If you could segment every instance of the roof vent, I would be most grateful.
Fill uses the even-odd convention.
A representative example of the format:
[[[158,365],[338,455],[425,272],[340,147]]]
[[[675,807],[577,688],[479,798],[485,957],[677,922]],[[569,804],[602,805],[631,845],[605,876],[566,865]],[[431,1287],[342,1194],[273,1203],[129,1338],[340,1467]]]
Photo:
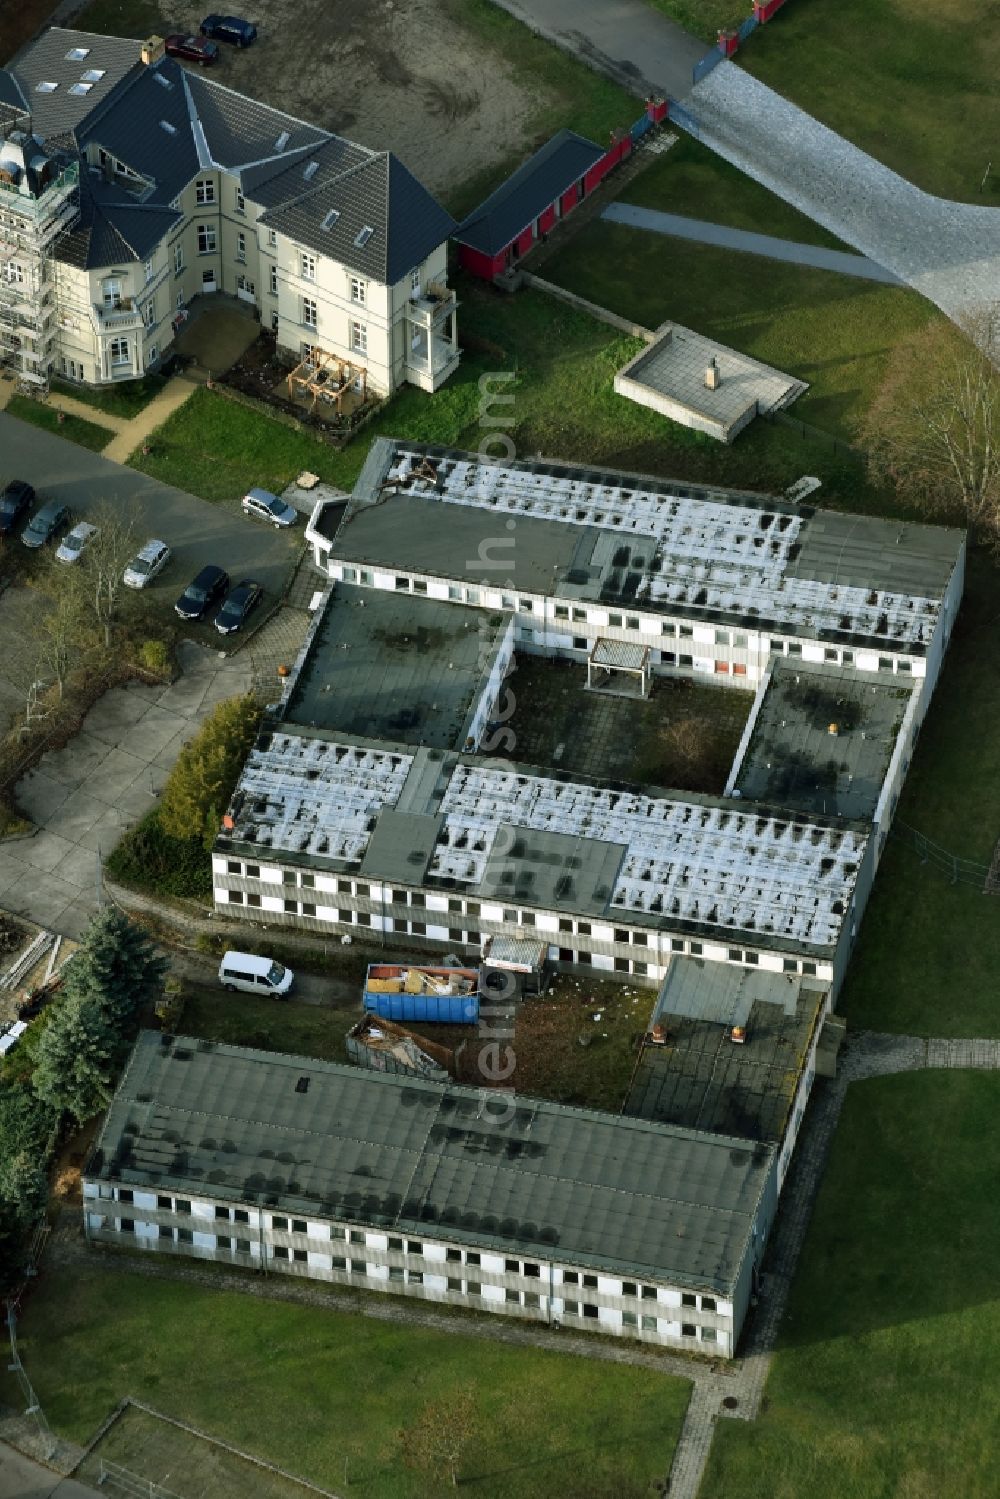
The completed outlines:
[[[325,230],[331,229],[340,218],[340,210],[335,208],[329,210],[322,221],[321,227]]]
[[[287,130],[283,130],[279,135],[275,143],[275,152],[282,152],[288,144],[290,138],[290,134]]]
[[[308,1091],[310,1080],[309,1075],[305,1075],[299,1077],[295,1086],[296,1093],[304,1094]]]
[[[89,54],[90,48],[77,46],[70,49],[65,55],[67,61],[76,62],[83,61]]]
[[[161,119],[160,126],[165,132],[172,136],[177,135],[177,129],[172,123]]]
[[[303,171],[303,178],[308,181],[312,179],[318,170],[319,164],[316,160],[311,160],[306,166]]]
[[[365,225],[359,232],[355,239],[354,243],[356,247],[361,248],[365,246],[374,232],[371,226]]]

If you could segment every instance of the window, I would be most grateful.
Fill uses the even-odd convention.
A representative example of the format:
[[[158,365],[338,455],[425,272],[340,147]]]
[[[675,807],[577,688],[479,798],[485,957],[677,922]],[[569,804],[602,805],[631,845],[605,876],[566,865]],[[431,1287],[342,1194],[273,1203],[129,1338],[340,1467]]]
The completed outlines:
[[[283,909],[286,914],[298,914],[298,903],[293,899],[285,898],[283,902]]]
[[[559,918],[558,927],[559,931],[572,933],[573,929],[573,921],[568,918]]]
[[[418,294],[421,286],[421,271],[419,267],[413,269],[410,274],[411,294]]]
[[[736,675],[747,676],[747,666],[743,663],[733,663],[732,668],[732,673]]]
[[[697,1296],[691,1293],[682,1293],[681,1300],[681,1305],[685,1307],[689,1307],[693,1308],[697,1306]]]
[[[534,927],[536,924],[536,918],[533,912],[522,911],[520,914],[520,924],[525,927]]]
[[[812,962],[803,961],[801,971],[804,976],[816,976],[817,971],[816,964]]]
[[[717,1308],[717,1303],[714,1297],[703,1296],[701,1299],[701,1306],[704,1311],[716,1312]]]
[[[655,1316],[643,1314],[641,1318],[641,1329],[644,1331],[651,1331],[655,1332],[657,1329],[657,1320]]]
[[[216,231],[214,225],[204,224],[197,225],[198,254],[207,254],[216,252]]]
[[[563,1283],[576,1285],[579,1284],[579,1274],[577,1271],[567,1270],[563,1272]]]
[[[354,352],[367,353],[367,328],[365,324],[358,322],[352,322],[351,327],[351,347]]]
[[[277,235],[275,230],[272,228],[268,230],[267,243],[269,247],[276,247],[277,243]]]
[[[297,1233],[307,1233],[307,1222],[304,1220],[292,1220],[291,1231]]]
[[[505,1292],[505,1302],[520,1305],[521,1296],[519,1291],[509,1288]]]
[[[467,1265],[479,1266],[481,1262],[480,1252],[470,1251],[466,1255],[466,1261]]]
[[[215,183],[210,179],[198,179],[195,184],[196,196],[196,204],[202,205],[214,203],[215,199]]]
[[[242,214],[245,212],[245,198],[241,187],[236,186],[235,191],[235,212]]]
[[[350,1267],[351,1273],[358,1274],[363,1276],[367,1274],[367,1266],[365,1261],[354,1259],[350,1259]]]
[[[315,329],[317,326],[317,304],[315,300],[307,297],[302,297],[301,320],[304,326]]]
[[[790,656],[802,656],[802,646],[800,642],[790,641],[787,645],[787,654]]]
[[[262,904],[262,899],[259,893],[247,893],[246,898],[246,904],[250,907],[260,908]]]
[[[112,367],[128,366],[131,362],[129,344],[127,338],[117,338],[110,341],[110,363]]]
[[[303,278],[315,282],[316,264],[315,257],[311,254],[302,252],[300,256],[300,273]]]
[[[466,1284],[466,1293],[469,1295],[479,1296],[481,1292],[481,1287],[479,1282],[469,1281]]]
[[[598,1284],[598,1279],[596,1274],[590,1274],[588,1273],[583,1275],[583,1286],[586,1288],[596,1289]]]
[[[715,673],[718,674],[729,674],[730,670],[730,666],[728,662],[720,661],[715,661],[714,665]]]
[[[517,1259],[505,1259],[505,1272],[509,1273],[520,1274],[521,1265],[518,1260]]]
[[[640,627],[639,617],[628,615],[625,622],[627,628],[634,630],[638,630]]]
[[[584,637],[573,637],[572,645],[573,649],[582,651],[588,649],[589,645],[589,641]]]
[[[363,1230],[351,1229],[349,1235],[349,1242],[357,1244],[366,1244],[366,1239],[365,1234]]]
[[[407,1252],[414,1255],[423,1255],[423,1242],[410,1240],[407,1244]]]
[[[228,1236],[218,1235],[216,1242],[218,1248],[228,1250],[232,1248],[232,1239]]]
[[[246,263],[246,235],[242,232],[237,233],[236,258],[237,262]]]
[[[412,1285],[423,1285],[423,1272],[419,1271],[409,1270],[407,1274],[408,1283]]]
[[[248,1210],[242,1209],[235,1209],[233,1213],[233,1220],[239,1223],[249,1223],[249,1214]]]
[[[171,1211],[173,1206],[172,1197],[158,1194],[157,1199],[157,1209]]]
[[[523,1303],[526,1308],[540,1308],[540,1297],[538,1293],[530,1292],[525,1292],[523,1296]]]
[[[564,1311],[566,1315],[574,1316],[579,1314],[579,1303],[574,1300],[568,1300],[564,1302]]]
[[[703,952],[703,943],[692,941],[689,946],[689,954],[693,956],[701,956]]]
[[[269,272],[269,291],[272,296],[278,296],[278,273],[276,265],[271,265]]]
[[[363,305],[366,303],[367,283],[362,279],[355,277],[351,277],[350,282],[350,296],[352,302]]]
[[[301,906],[301,915],[314,918],[316,915],[316,905],[313,903],[303,902]]]
[[[193,1233],[191,1229],[179,1227],[177,1231],[177,1239],[178,1243],[185,1243],[189,1244],[193,1243]]]
[[[622,1316],[622,1323],[624,1327],[636,1328],[638,1325],[638,1317],[636,1313],[631,1311],[623,1311]]]
[[[389,1266],[389,1277],[390,1282],[402,1282],[404,1279],[404,1269],[400,1266]]]
[[[676,633],[676,626],[671,622],[661,622],[661,635],[674,636]]]
[[[454,1262],[461,1262],[462,1258],[462,1254],[461,1250],[454,1248],[448,1248],[446,1251],[446,1260]]]
[[[614,971],[629,973],[629,962],[627,958],[616,957],[614,960]]]
[[[341,1256],[332,1256],[331,1261],[332,1269],[340,1271],[346,1272],[347,1268],[347,1261],[345,1257]]]
[[[272,1216],[271,1224],[272,1230],[283,1231],[288,1231],[288,1218],[281,1216]]]
[[[681,1335],[684,1337],[690,1337],[692,1338],[696,1336],[696,1327],[694,1324],[686,1323],[682,1323],[681,1328]]]
[[[401,1251],[403,1250],[403,1241],[401,1237],[390,1236],[388,1239],[388,1250]]]
[[[115,278],[109,278],[102,283],[102,299],[105,310],[115,310],[121,306],[122,298],[122,284],[120,280]],[[23,282],[23,276],[18,265],[17,269],[19,273],[16,279]],[[8,267],[8,279],[11,279],[9,273]]]
[[[241,861],[228,860],[227,863],[227,873],[234,875],[241,875],[243,872],[243,866]]]
[[[272,1249],[272,1259],[289,1260],[290,1255],[288,1247],[278,1246]]]
[[[235,1242],[236,1251],[245,1254],[250,1254],[250,1241],[246,1239],[237,1239]]]
[[[303,1249],[295,1249],[293,1252],[293,1260],[302,1263],[307,1262],[307,1251]]]
[[[462,1289],[462,1283],[461,1278],[453,1277],[447,1277],[447,1287],[449,1291],[461,1293]]]
[[[154,273],[153,262],[151,259],[145,262],[144,267],[144,283],[148,284],[152,281]]]
[[[518,607],[521,612],[532,613],[534,605],[532,601],[527,599],[520,599],[518,602]]]
[[[523,1266],[523,1274],[527,1277],[531,1277],[536,1278],[540,1277],[540,1268],[538,1264],[534,1264],[526,1261]]]
[[[728,957],[729,961],[738,963],[742,961],[743,954],[741,949],[729,948],[728,951]]]
[[[186,1214],[190,1215],[191,1211],[191,1204],[190,1200],[186,1200],[176,1199],[174,1205],[174,1211],[179,1214]]]
[[[683,953],[685,950],[685,943],[683,939],[671,938],[670,941],[670,951],[676,953]]]
[[[228,893],[228,902],[234,904],[243,904],[245,899],[243,892],[231,890]]]
[[[608,623],[610,627],[620,628],[623,624],[623,616],[620,614],[613,613],[609,615]]]
[[[622,1285],[622,1296],[637,1297],[637,1283],[626,1281]]]
[[[5,275],[8,282],[14,284],[23,284],[24,280],[24,269],[22,265],[15,261],[7,261],[5,268]]]
[[[798,961],[794,959],[789,959],[787,958],[783,960],[782,969],[784,973],[798,973]]]
[[[717,1343],[718,1339],[718,1334],[716,1329],[711,1327],[702,1327],[700,1336],[702,1341],[708,1343]]]
[[[655,1300],[657,1295],[655,1287],[647,1285],[642,1286],[642,1299],[650,1299]]]
[[[215,1219],[223,1219],[229,1222],[230,1218],[230,1213],[228,1208],[216,1205],[214,1211],[214,1215]]]
[[[716,629],[714,633],[714,640],[716,645],[730,645],[730,635],[728,631]]]
[[[133,1202],[133,1193],[132,1189],[120,1188],[118,1192],[118,1202],[129,1204]]]
[[[160,1225],[158,1231],[158,1237],[162,1239],[173,1240],[173,1230],[170,1226]]]
[[[591,935],[591,925],[589,922],[581,921],[577,923],[577,933],[580,935]]]
[[[630,933],[624,929],[615,929],[614,934],[614,938],[615,942],[625,944],[629,943],[630,939]]]
[[[555,618],[565,620],[569,619],[569,608],[566,606],[556,605],[554,612]]]
[[[149,328],[155,327],[157,320],[155,299],[151,299],[145,306],[143,310],[143,314],[145,325]]]

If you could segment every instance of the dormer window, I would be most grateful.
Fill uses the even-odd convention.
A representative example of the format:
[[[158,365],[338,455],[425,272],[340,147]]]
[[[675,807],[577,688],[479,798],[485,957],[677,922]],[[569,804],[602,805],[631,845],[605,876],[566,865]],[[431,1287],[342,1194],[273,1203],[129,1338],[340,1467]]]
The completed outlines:
[[[359,232],[355,239],[354,243],[356,247],[362,248],[367,244],[374,232],[371,226],[365,225]]]
[[[323,218],[321,225],[322,230],[330,230],[340,218],[340,210],[336,209],[330,209]]]
[[[307,181],[311,180],[315,175],[319,168],[319,164],[316,160],[309,161],[303,171],[303,178]]]
[[[290,134],[287,130],[283,130],[279,135],[275,143],[275,152],[279,153],[283,151],[288,144],[290,138]]]

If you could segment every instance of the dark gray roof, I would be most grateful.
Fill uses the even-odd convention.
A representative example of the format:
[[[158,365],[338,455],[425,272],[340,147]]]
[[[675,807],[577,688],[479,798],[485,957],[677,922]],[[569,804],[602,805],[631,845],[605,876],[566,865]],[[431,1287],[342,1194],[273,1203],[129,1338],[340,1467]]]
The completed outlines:
[[[81,148],[94,142],[154,184],[145,201],[163,205],[171,203],[197,174],[201,164],[188,101],[185,71],[171,59],[163,59],[153,66],[139,68],[117,92],[80,124],[77,135]],[[168,85],[156,82],[159,75]]]
[[[397,158],[389,153],[380,153],[322,178],[319,169],[310,183],[303,180],[299,167],[300,190],[297,196],[265,212],[261,221],[299,243],[337,260],[362,274],[385,284],[395,284],[452,234],[455,221]],[[334,211],[338,216],[325,230],[322,225]],[[322,165],[319,152],[315,159]]]
[[[133,68],[138,72],[142,69],[139,56],[140,41],[57,27],[51,27],[22,50],[8,66],[20,84],[31,111],[33,130],[45,138],[70,134],[117,86]],[[92,70],[102,72],[85,94],[72,94],[69,89],[83,81],[84,74]],[[58,84],[55,91],[38,93],[38,84],[47,82]],[[66,56],[74,49],[86,50],[87,55],[79,60]]]
[[[6,69],[0,69],[0,116],[5,120],[9,119],[12,113],[16,115],[30,107],[22,89],[15,75]]]
[[[605,149],[567,129],[562,129],[523,164],[477,208],[462,221],[454,235],[457,241],[490,255],[499,254],[558,197],[581,178],[605,153]]]
[[[732,1293],[750,1245],[752,1226],[773,1166],[773,1147],[520,1097],[514,1110],[485,1108],[480,1090],[361,1070],[317,1060],[142,1032],[108,1115],[86,1177],[268,1206],[308,1215],[528,1254],[568,1265],[588,1265],[635,1276]]]
[[[294,149],[290,145],[278,156],[244,168],[240,174],[245,195],[266,208],[280,207],[308,192],[331,186],[352,169],[373,159],[373,153],[367,148],[339,137],[328,137],[318,144]],[[308,167],[311,173],[308,179],[303,175]]]
[[[755,969],[745,969],[680,956],[672,961],[650,1021],[664,1026],[664,1044],[651,1044],[647,1037],[635,1069],[623,1111],[627,1115],[684,1127],[719,1131],[753,1140],[781,1142],[826,991],[817,981]],[[731,1026],[744,1026],[746,1041],[736,1045],[730,1038]]]
[[[945,526],[907,523],[874,516],[819,510],[812,513],[809,525],[803,528],[801,550],[787,569],[787,576],[935,598],[943,596],[954,571],[965,533]]]
[[[287,133],[288,139],[282,151],[292,152],[310,144],[318,144],[328,139],[328,132],[247,97],[211,79],[192,72],[186,72],[187,85],[213,161],[229,169],[278,155],[277,140]]]
[[[495,842],[477,892],[481,897],[540,907],[546,910],[567,910],[583,915],[604,915],[608,910],[627,845],[546,831],[512,826],[508,836]]]
[[[135,261],[144,261],[181,217],[177,211],[150,204],[138,204],[121,188],[83,169],[80,181],[80,218],[73,230],[59,239],[55,248],[55,256],[60,262],[83,269],[88,269]]]

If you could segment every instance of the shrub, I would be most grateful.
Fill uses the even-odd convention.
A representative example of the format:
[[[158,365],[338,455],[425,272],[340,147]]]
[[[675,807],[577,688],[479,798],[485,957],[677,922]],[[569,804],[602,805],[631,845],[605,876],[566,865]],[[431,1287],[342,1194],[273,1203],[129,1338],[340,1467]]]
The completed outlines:
[[[204,723],[196,736],[181,752],[164,788],[160,806],[160,828],[170,838],[184,842],[199,840],[206,849],[211,848],[244,761],[256,737],[263,709],[251,694],[221,702]]]
[[[149,639],[142,642],[139,652],[139,659],[143,667],[149,671],[159,676],[165,677],[169,675],[171,670],[171,662],[169,649],[164,641],[157,639]]]
[[[134,827],[126,831],[105,863],[110,874],[124,883],[156,894],[195,899],[209,899],[212,892],[211,866],[201,839],[177,838],[165,832],[160,821],[160,808],[155,808]]]

